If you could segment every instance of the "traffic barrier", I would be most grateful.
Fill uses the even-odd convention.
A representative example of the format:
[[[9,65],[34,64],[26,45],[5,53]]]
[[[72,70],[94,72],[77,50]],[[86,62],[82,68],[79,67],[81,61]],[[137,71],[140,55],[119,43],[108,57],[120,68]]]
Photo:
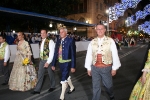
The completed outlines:
[[[87,50],[88,46],[88,45],[90,41],[78,41],[80,42],[76,42],[76,52],[78,52]],[[32,52],[33,52],[33,56],[35,59],[39,58],[39,52],[40,52],[39,48],[39,44],[31,44]],[[14,62],[16,56],[17,46],[18,45],[10,45],[11,56],[10,57],[10,62]]]

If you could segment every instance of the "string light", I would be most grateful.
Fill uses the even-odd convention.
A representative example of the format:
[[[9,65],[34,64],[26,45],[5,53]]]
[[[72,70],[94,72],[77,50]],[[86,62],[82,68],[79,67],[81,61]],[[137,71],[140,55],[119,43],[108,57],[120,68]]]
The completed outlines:
[[[134,24],[140,19],[146,19],[144,18],[148,15],[150,15],[150,4],[149,4],[145,6],[143,11],[140,11],[140,10],[135,13],[135,15],[130,15],[132,16],[127,18],[127,22],[126,25],[129,26],[130,26]],[[134,17],[133,16],[135,16],[135,20]]]
[[[150,21],[145,21],[144,23],[138,26],[138,30],[141,31],[145,32],[143,33],[148,33],[150,36],[150,28],[149,24],[150,26]]]
[[[119,18],[117,17],[123,16],[125,11],[129,8],[136,8],[138,3],[142,0],[121,0],[121,3],[116,3],[113,7],[109,7],[109,22],[110,24],[113,20],[117,20]]]

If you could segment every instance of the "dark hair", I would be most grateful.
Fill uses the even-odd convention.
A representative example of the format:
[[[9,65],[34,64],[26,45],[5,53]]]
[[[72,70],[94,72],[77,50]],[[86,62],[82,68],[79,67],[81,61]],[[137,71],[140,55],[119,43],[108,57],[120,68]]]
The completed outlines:
[[[4,35],[0,35],[0,37],[1,37],[6,40],[6,36]]]
[[[2,31],[1,34],[1,35],[6,36],[6,33]]]
[[[45,30],[47,34],[47,29],[43,29],[45,28],[41,29],[42,30],[40,31]]]

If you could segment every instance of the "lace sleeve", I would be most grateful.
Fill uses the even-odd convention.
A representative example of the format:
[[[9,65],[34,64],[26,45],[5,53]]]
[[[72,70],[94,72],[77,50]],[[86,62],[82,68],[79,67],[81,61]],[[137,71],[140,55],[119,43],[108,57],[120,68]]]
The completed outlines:
[[[27,41],[25,44],[26,55],[28,55],[26,56],[32,55],[30,46],[29,45]]]
[[[150,61],[147,61],[145,64],[144,69],[142,69],[142,72],[147,71],[145,72],[150,72]]]

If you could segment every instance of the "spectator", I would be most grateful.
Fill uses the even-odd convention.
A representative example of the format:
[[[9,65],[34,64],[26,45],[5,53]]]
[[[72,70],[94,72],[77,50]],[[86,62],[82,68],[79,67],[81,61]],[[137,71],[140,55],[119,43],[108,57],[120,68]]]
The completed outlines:
[[[33,35],[32,34],[31,39],[32,43],[35,43],[35,36]]]

